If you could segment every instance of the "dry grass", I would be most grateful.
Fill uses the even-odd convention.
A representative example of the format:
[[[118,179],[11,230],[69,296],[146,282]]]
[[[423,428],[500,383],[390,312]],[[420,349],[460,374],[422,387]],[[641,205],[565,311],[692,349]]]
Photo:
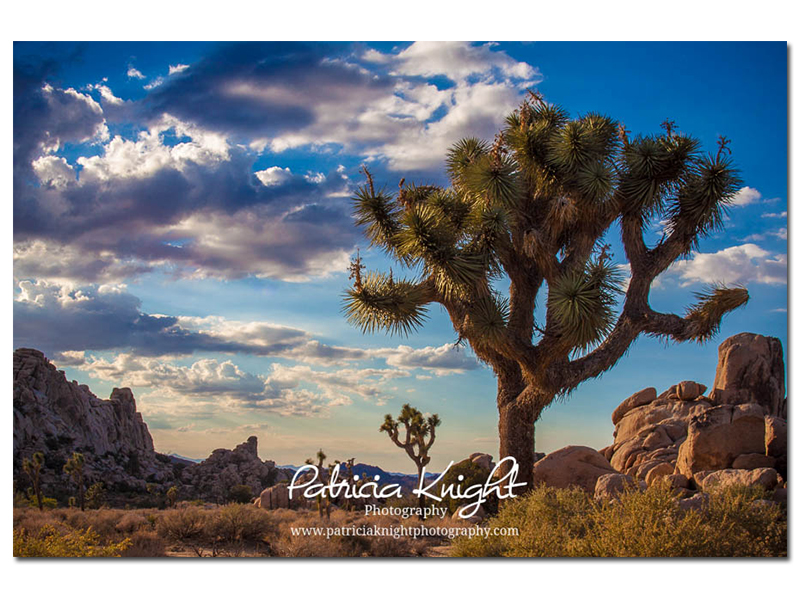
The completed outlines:
[[[755,502],[768,496],[763,490],[748,488],[730,488],[712,493],[704,510],[682,510],[667,487],[655,485],[644,491],[629,489],[614,502],[596,503],[580,489],[560,490],[542,487],[528,495],[504,506],[496,517],[485,524],[490,527],[517,527],[520,535],[456,540],[453,556],[581,557],[596,556],[610,557],[694,557],[787,556],[786,512],[779,505]]]
[[[51,536],[68,536],[90,532],[98,544],[112,546],[118,555],[130,557],[183,556],[279,556],[302,557],[407,556],[424,556],[430,547],[443,544],[446,540],[435,538],[416,539],[346,535],[326,536],[306,535],[292,536],[291,527],[339,527],[415,525],[420,523],[415,519],[402,520],[398,517],[380,516],[364,517],[362,513],[334,509],[329,519],[319,517],[316,511],[279,509],[268,511],[250,505],[200,506],[186,503],[178,507],[162,510],[140,509],[105,509],[81,511],[73,508],[60,508],[41,512],[31,508],[17,508],[14,512],[14,531],[36,536],[43,532]],[[426,521],[427,526],[450,525],[447,521],[435,519]],[[124,547],[115,546],[124,542]]]

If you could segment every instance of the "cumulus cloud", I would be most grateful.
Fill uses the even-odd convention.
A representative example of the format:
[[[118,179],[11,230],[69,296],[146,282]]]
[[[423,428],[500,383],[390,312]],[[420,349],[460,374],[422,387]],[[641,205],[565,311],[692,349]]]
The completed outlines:
[[[87,270],[107,279],[123,265],[135,271],[165,269],[177,276],[234,278],[252,276],[301,281],[343,270],[357,238],[346,199],[352,191],[344,171],[296,173],[279,165],[255,171],[253,148],[280,151],[300,146],[335,148],[370,159],[385,160],[391,169],[438,169],[447,147],[463,135],[493,136],[505,113],[517,104],[522,87],[540,76],[534,67],[515,60],[495,46],[457,43],[413,45],[387,54],[363,56],[356,45],[276,44],[226,44],[191,66],[171,65],[172,74],[140,100],[122,101],[103,83],[88,86],[100,95],[102,106],[91,95],[53,85],[42,68],[15,64],[14,109],[15,137],[14,217],[15,243],[21,244],[18,279],[52,276],[54,269],[28,247],[67,248],[66,254],[98,257]],[[65,144],[100,144],[100,148],[78,148],[79,156],[58,154]],[[429,74],[453,79],[454,85],[435,85],[423,79]],[[111,136],[106,118],[125,125]],[[130,65],[129,78],[142,79],[142,73]]]
[[[41,183],[47,186],[51,186],[57,189],[62,189],[75,182],[76,178],[75,171],[65,158],[47,155],[34,160],[32,164],[33,170]]]
[[[463,81],[471,77],[480,76],[493,79],[512,79],[519,80],[522,86],[530,86],[542,80],[539,70],[524,62],[517,61],[501,51],[493,50],[494,44],[477,45],[466,42],[416,42],[395,55],[385,55],[374,51],[364,56],[368,60],[391,65],[395,73],[406,75],[429,77],[443,75],[455,81]]]
[[[459,347],[454,344],[447,344],[437,347],[428,347],[417,349],[402,345],[394,349],[387,349],[382,351],[386,357],[387,364],[395,367],[408,369],[421,368],[432,372],[437,375],[446,375],[452,373],[461,373],[465,371],[477,369],[479,365],[475,358],[464,348]]]
[[[745,186],[738,190],[733,199],[732,204],[736,206],[745,206],[760,201],[763,195],[756,189],[748,186]]]
[[[786,218],[788,215],[787,211],[781,211],[783,212],[775,213],[767,213],[761,214],[762,218]]]
[[[712,253],[696,253],[689,259],[676,261],[660,279],[665,280],[676,278],[682,287],[697,283],[718,283],[737,284],[760,283],[774,285],[786,284],[787,278],[787,255],[778,253],[772,253],[755,244],[750,243],[723,249]]]
[[[291,172],[289,168],[282,168],[277,166],[273,166],[263,170],[255,172],[256,176],[262,184],[268,187],[281,184],[291,179]]]
[[[122,353],[110,360],[93,357],[85,359],[80,369],[95,378],[134,388],[146,388],[154,391],[144,393],[149,398],[155,395],[161,398],[200,399],[211,402],[217,407],[258,409],[287,416],[313,416],[326,414],[331,407],[349,405],[356,398],[381,404],[385,401],[383,384],[392,379],[409,376],[405,371],[394,369],[343,369],[335,371],[316,370],[304,365],[292,366],[273,364],[266,375],[247,372],[229,360],[201,359],[189,365],[181,365],[159,359]]]

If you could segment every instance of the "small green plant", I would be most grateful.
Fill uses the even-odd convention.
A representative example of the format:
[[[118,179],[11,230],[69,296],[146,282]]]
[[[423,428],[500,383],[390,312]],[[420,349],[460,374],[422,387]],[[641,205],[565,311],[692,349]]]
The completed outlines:
[[[43,452],[35,452],[30,460],[25,458],[23,461],[23,469],[31,480],[33,492],[36,498],[37,504],[40,511],[44,509],[44,505],[40,479],[41,475],[41,471],[45,462],[45,458]]]

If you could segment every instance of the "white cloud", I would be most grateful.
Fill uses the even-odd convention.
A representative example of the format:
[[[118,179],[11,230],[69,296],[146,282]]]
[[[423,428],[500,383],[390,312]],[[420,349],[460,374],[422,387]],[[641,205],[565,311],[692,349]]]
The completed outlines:
[[[384,90],[378,95],[333,93],[316,97],[310,109],[316,114],[313,124],[299,130],[278,135],[268,141],[271,150],[277,152],[300,146],[318,147],[327,144],[340,144],[371,159],[387,158],[391,170],[435,168],[443,162],[446,149],[462,137],[471,135],[491,139],[501,126],[505,116],[519,105],[521,90],[541,81],[541,74],[527,63],[517,61],[488,44],[479,46],[458,42],[433,43],[426,42],[414,44],[401,52],[384,54],[369,50],[359,58],[372,66],[388,67],[395,84],[387,94]],[[263,102],[303,102],[291,88],[272,84],[268,87],[259,87],[242,80],[229,86],[226,93]],[[443,74],[456,82],[454,86],[442,90],[420,78]],[[263,148],[268,142],[262,138],[255,147]]]
[[[182,171],[188,164],[209,165],[229,160],[230,147],[224,136],[213,132],[209,132],[165,114],[160,121],[141,133],[136,141],[127,140],[117,135],[104,146],[102,155],[78,158],[77,162],[83,166],[80,178],[82,182],[91,181],[105,181],[115,178],[146,178],[163,169],[170,168]],[[177,137],[188,137],[189,141],[183,142],[170,146],[164,143],[164,134],[172,130]]]
[[[127,69],[127,74],[128,78],[143,79],[145,79],[145,75],[144,75],[137,69],[131,66]]]
[[[102,84],[97,84],[89,87],[96,90],[100,93],[102,99],[106,102],[110,104],[118,106],[124,104],[124,100],[114,95],[110,88],[106,85]]]
[[[747,186],[745,186],[738,190],[731,203],[735,206],[745,206],[761,200],[762,194],[757,189]]]
[[[188,69],[190,65],[182,64],[175,65],[169,65],[169,74],[170,76],[181,73]]]
[[[373,354],[385,357],[387,365],[405,369],[421,368],[440,376],[456,373],[462,373],[466,371],[475,369],[479,366],[474,356],[464,348],[459,347],[454,344],[446,344],[437,347],[430,346],[417,349],[402,345],[394,349],[390,348],[372,351]]]
[[[256,177],[267,187],[279,185],[288,181],[291,179],[292,174],[289,168],[282,168],[277,166],[273,166],[263,170],[255,172]]]
[[[763,218],[786,218],[788,215],[787,211],[783,211],[779,213],[765,213],[760,216]]]
[[[261,409],[287,416],[304,416],[325,415],[331,407],[350,405],[355,397],[380,404],[385,402],[384,385],[389,380],[409,376],[407,372],[396,369],[343,369],[335,371],[316,370],[304,365],[292,366],[273,364],[266,375],[253,374],[242,369],[230,360],[202,359],[188,365],[179,365],[168,361],[122,353],[110,360],[93,357],[86,358],[80,368],[94,378],[112,382],[116,385],[154,390],[145,394],[149,398],[158,397],[162,409],[166,410],[176,401],[201,400],[219,407]]]
[[[34,171],[41,183],[59,189],[65,188],[76,181],[75,171],[65,158],[47,155],[34,160],[32,164]]]
[[[428,77],[444,75],[456,81],[463,81],[467,78],[481,75],[487,78],[495,78],[495,73],[504,78],[521,80],[523,87],[541,81],[541,73],[529,64],[515,60],[502,51],[492,50],[494,44],[474,45],[467,42],[416,42],[395,56],[382,58],[376,53],[369,54],[365,59],[392,64],[396,72],[403,75]]]
[[[164,77],[158,76],[160,77],[158,77],[142,87],[148,91],[156,88],[163,84],[165,80]]]
[[[712,253],[695,253],[690,259],[677,261],[660,278],[661,284],[673,277],[678,279],[682,287],[697,283],[716,283],[737,284],[759,283],[776,285],[787,283],[787,258],[785,254],[771,253],[755,244],[750,243],[731,247]]]

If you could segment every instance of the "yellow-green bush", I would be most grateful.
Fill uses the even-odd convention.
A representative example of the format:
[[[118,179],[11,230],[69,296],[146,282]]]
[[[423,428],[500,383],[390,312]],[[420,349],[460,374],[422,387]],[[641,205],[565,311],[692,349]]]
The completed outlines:
[[[520,536],[491,536],[487,538],[457,539],[453,556],[489,556],[554,557],[558,556],[673,557],[786,556],[787,550],[786,514],[780,506],[753,502],[768,497],[763,490],[748,488],[730,488],[712,491],[703,510],[683,510],[667,486],[655,485],[644,491],[632,488],[622,493],[615,502],[596,502],[581,490],[575,488],[566,490],[541,487],[523,497],[505,504],[497,516],[483,525],[490,527],[517,527]]]
[[[119,542],[104,545],[100,543],[100,536],[90,528],[86,530],[79,530],[64,526],[61,530],[52,525],[46,525],[34,533],[29,533],[24,529],[14,530],[14,556],[21,557],[119,557],[132,544],[127,538]]]

